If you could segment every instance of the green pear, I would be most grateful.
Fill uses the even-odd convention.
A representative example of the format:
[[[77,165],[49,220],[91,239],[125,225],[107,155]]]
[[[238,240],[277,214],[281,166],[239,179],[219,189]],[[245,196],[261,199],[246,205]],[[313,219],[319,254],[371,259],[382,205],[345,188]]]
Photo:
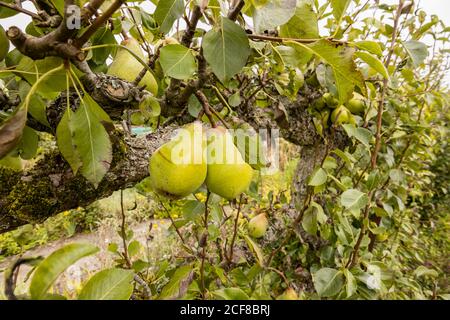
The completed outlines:
[[[1,25],[0,26],[0,61],[3,61],[8,53],[9,51],[9,41],[6,35],[5,31]]]
[[[249,222],[248,226],[248,230],[251,237],[255,238],[259,238],[263,237],[267,230],[268,226],[268,220],[265,214],[263,213],[264,214],[259,214],[251,219]]]
[[[277,297],[277,300],[298,300],[298,296],[296,292],[293,288],[287,288],[282,294]]]
[[[329,108],[336,108],[339,104],[339,100],[335,98],[332,94],[327,92],[323,96],[323,98],[325,102]]]
[[[143,68],[143,65],[126,49],[119,47],[113,61],[108,69],[108,74],[113,75],[130,82],[134,81]],[[146,89],[154,95],[156,96],[158,92],[158,85],[152,73],[147,71],[145,75],[139,84],[140,85],[145,85]],[[146,59],[137,40],[133,38],[129,38],[124,40],[123,40],[121,44],[130,50],[140,58],[145,61]]]
[[[356,93],[354,93],[353,98],[349,100],[346,104],[347,109],[353,114],[360,114],[364,112],[365,108],[365,104],[362,96]]]
[[[224,198],[230,200],[235,198],[248,189],[253,175],[253,170],[250,165],[246,163],[238,149],[234,144],[233,139],[229,132],[224,127],[218,127],[207,130],[207,157],[208,167],[206,180],[206,184],[209,190],[214,193],[219,195]]]
[[[349,121],[351,114],[347,108],[345,106],[341,105],[332,112],[331,116],[331,120],[334,124],[339,125],[343,123],[347,123]]]
[[[196,191],[205,181],[207,171],[207,167],[204,152],[206,146],[203,137],[202,126],[200,122],[195,122],[179,130],[174,138],[160,147],[150,158],[149,163],[150,182],[155,191],[163,195],[173,199],[179,199],[188,195]]]

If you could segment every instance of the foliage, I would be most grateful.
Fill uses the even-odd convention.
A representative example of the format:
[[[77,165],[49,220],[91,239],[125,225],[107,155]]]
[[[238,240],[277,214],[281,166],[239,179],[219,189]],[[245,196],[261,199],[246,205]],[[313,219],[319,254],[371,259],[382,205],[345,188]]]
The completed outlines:
[[[0,157],[31,159],[36,153],[36,136],[28,121],[32,119],[55,135],[60,153],[72,168],[72,174],[82,175],[96,188],[106,179],[120,156],[113,133],[116,124],[130,121],[129,115],[137,110],[145,114],[146,108],[139,102],[150,99],[157,112],[150,112],[141,122],[156,134],[168,123],[200,120],[214,127],[219,121],[233,128],[241,125],[237,119],[278,125],[304,151],[312,146],[289,135],[301,124],[291,120],[300,110],[293,112],[283,104],[314,100],[305,108],[315,133],[321,137],[314,159],[299,159],[298,169],[313,163],[313,169],[304,183],[305,195],[298,188],[298,170],[291,174],[295,184],[288,189],[265,192],[262,173],[257,171],[248,191],[236,199],[228,201],[212,193],[203,186],[193,195],[175,202],[153,194],[145,180],[136,186],[139,191],[158,202],[163,215],[171,220],[171,231],[178,239],[182,254],[156,266],[140,258],[142,245],[134,239],[122,205],[122,224],[117,228],[123,242],[109,248],[117,256],[115,268],[100,271],[86,283],[78,298],[157,299],[273,299],[292,287],[301,299],[448,299],[448,216],[449,92],[443,80],[448,68],[448,38],[450,30],[438,17],[429,15],[412,3],[401,0],[394,5],[356,0],[340,1],[287,0],[277,1],[195,1],[154,1],[145,9],[130,1],[124,15],[118,10],[107,17],[105,11],[97,18],[108,22],[100,30],[95,22],[82,33],[68,34],[69,48],[61,45],[57,51],[47,42],[41,47],[43,56],[20,45],[13,36],[14,28],[7,31],[7,37],[17,46],[0,63]],[[148,71],[157,78],[159,90],[153,94],[140,87],[116,116],[88,85],[95,73],[106,71],[109,56],[113,57],[121,36],[138,40],[148,56],[129,52],[143,67],[133,83],[114,78],[111,82],[135,86]],[[36,266],[30,288],[31,298],[62,298],[49,295],[48,290],[57,276],[72,263],[96,250],[73,244],[58,250]],[[269,227],[262,238],[249,237],[248,222],[260,213],[268,217]],[[26,31],[38,36],[51,31],[51,26],[41,27],[35,18]],[[60,101],[60,118],[50,120],[47,111],[51,102]],[[350,140],[342,147],[335,140],[343,132]],[[0,6],[0,18],[17,13]],[[88,63],[79,62],[80,54]],[[111,6],[123,4],[116,0]]]

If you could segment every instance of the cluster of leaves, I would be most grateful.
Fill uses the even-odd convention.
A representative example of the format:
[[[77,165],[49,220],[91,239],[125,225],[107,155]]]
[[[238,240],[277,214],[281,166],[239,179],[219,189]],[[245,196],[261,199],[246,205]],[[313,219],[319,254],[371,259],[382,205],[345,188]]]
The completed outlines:
[[[229,206],[230,212],[224,211],[224,200],[202,189],[197,197],[184,203],[182,218],[173,220],[173,227],[185,249],[184,264],[178,263],[174,269],[160,268],[170,280],[159,292],[158,298],[223,298],[228,299],[275,298],[288,287],[300,292],[300,298],[446,298],[441,287],[442,263],[427,261],[449,243],[444,230],[445,210],[421,211],[438,194],[446,193],[444,181],[438,192],[433,182],[440,166],[437,157],[446,157],[448,109],[449,96],[442,79],[448,64],[448,28],[435,16],[429,17],[423,11],[404,1],[392,6],[355,0],[312,1],[308,0],[228,1],[221,0],[199,1],[168,0],[157,2],[154,10],[149,12],[139,7],[130,7],[123,18],[120,11],[112,15],[109,25],[96,31],[87,50],[89,66],[95,72],[106,71],[106,60],[113,52],[119,34],[128,33],[139,41],[146,50],[159,86],[157,97],[162,106],[169,108],[174,106],[173,96],[183,97],[185,92],[201,90],[209,101],[209,107],[192,95],[183,103],[191,117],[213,122],[231,120],[241,106],[252,104],[272,118],[281,95],[294,101],[308,89],[331,93],[340,104],[346,104],[356,91],[364,97],[366,110],[342,127],[351,140],[351,145],[342,150],[332,147],[337,125],[320,129],[326,153],[307,180],[307,193],[301,200],[293,196],[290,206],[284,193],[270,196],[268,207],[261,208],[262,197],[255,181],[247,195]],[[102,181],[112,161],[112,146],[105,126],[112,121],[99,104],[88,94],[79,80],[80,72],[59,58],[49,57],[36,62],[14,50],[6,56],[5,66],[14,69],[1,71],[9,91],[16,90],[22,102],[19,107],[0,114],[4,119],[0,127],[0,155],[28,157],[32,130],[25,126],[28,113],[46,126],[45,101],[70,88],[78,92],[80,103],[75,111],[67,107],[55,133],[61,153],[70,164],[74,173],[78,171],[96,186]],[[130,283],[135,272],[140,282],[146,282],[139,273],[146,265],[129,259],[129,253],[124,249],[120,268],[102,271],[88,282],[79,297],[100,298],[116,280],[121,283],[120,298],[130,298],[133,289]],[[63,254],[69,258],[56,260],[51,256],[38,265],[30,289],[31,298],[48,298],[47,290],[57,275],[70,263],[95,249],[81,246]],[[268,216],[271,228],[262,241],[251,238],[246,229],[248,219],[262,212]],[[210,106],[222,108],[210,117],[202,117]],[[134,251],[129,238],[123,230],[124,248]],[[169,34],[181,43],[166,44]],[[198,29],[193,17],[209,27]],[[45,267],[57,270],[47,275],[41,274]],[[421,39],[432,39],[431,51]],[[187,25],[184,33],[179,27],[182,18]],[[281,108],[288,122],[290,114]],[[40,33],[35,25],[32,32]]]

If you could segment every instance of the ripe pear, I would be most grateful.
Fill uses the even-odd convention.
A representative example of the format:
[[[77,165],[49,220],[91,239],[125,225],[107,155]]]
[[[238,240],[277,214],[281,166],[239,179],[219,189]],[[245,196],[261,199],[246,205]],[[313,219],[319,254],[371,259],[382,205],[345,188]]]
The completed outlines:
[[[0,26],[0,61],[3,61],[8,53],[9,51],[9,41],[6,35],[5,31],[1,25]]]
[[[181,129],[174,138],[160,147],[150,158],[149,163],[150,182],[155,191],[163,195],[173,199],[178,199],[186,196],[197,190],[205,181],[207,170],[207,166],[204,153],[205,145],[202,132],[202,127],[200,123],[196,122]]]
[[[353,98],[349,100],[346,104],[347,109],[353,114],[359,114],[363,113],[365,109],[365,105],[361,95],[354,93]]]
[[[323,98],[325,102],[329,108],[336,108],[339,104],[339,100],[335,98],[332,94],[327,92],[323,96]]]
[[[233,139],[229,132],[223,127],[212,128],[207,131],[207,159],[208,165],[206,181],[206,185],[210,191],[226,199],[230,200],[235,198],[248,189],[253,175],[253,170],[251,166],[245,162],[241,154],[238,149],[234,144]]]
[[[108,74],[116,76],[127,81],[132,82],[143,69],[143,65],[127,50],[119,47],[113,61],[108,69]],[[139,84],[140,85],[145,85],[147,90],[156,96],[158,92],[158,85],[152,73],[147,71],[145,75]],[[129,38],[124,40],[123,40],[121,44],[133,52],[140,58],[145,61],[146,59],[137,40],[133,38]]]
[[[331,116],[331,120],[334,124],[339,125],[343,123],[347,123],[349,121],[351,114],[347,108],[345,106],[341,105],[332,112]]]
[[[263,237],[267,230],[268,226],[268,220],[265,214],[263,213],[264,214],[259,214],[251,219],[249,222],[248,226],[248,230],[251,237],[255,238],[259,238]]]
[[[296,292],[293,288],[287,288],[282,294],[277,297],[277,300],[298,300],[298,296]]]

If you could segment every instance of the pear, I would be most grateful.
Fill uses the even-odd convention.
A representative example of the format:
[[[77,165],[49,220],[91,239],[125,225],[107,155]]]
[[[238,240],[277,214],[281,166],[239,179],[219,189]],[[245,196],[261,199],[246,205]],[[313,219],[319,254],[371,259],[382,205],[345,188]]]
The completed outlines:
[[[346,104],[347,109],[353,114],[359,114],[363,113],[365,109],[365,105],[362,96],[356,93],[354,93],[353,98],[349,100]]]
[[[331,120],[334,124],[339,125],[343,123],[347,123],[349,121],[351,114],[347,108],[345,106],[341,105],[332,112],[331,116]]]
[[[181,129],[175,137],[160,147],[151,157],[149,161],[150,184],[156,192],[173,199],[179,199],[192,193],[198,189],[205,181],[207,170],[207,166],[204,153],[205,145],[202,132],[202,126],[199,122],[195,122]]]
[[[3,61],[8,53],[9,51],[9,41],[6,35],[5,31],[1,25],[0,26],[0,61]]]
[[[268,226],[268,222],[267,218],[265,214],[259,214],[251,219],[249,222],[248,226],[248,230],[251,237],[255,238],[259,238],[263,237],[267,230]]]
[[[339,100],[335,98],[332,94],[327,92],[323,96],[323,98],[325,102],[329,108],[336,108],[339,104]]]
[[[119,47],[113,61],[108,69],[108,74],[113,75],[130,82],[134,81],[134,80],[143,68],[143,66],[128,50]],[[145,75],[139,84],[140,85],[145,85],[146,89],[154,95],[156,96],[158,92],[158,85],[152,73],[147,71]],[[146,59],[137,40],[133,38],[129,38],[124,40],[123,40],[121,44],[134,53],[140,58],[145,61]]]
[[[277,297],[277,300],[298,300],[298,296],[296,292],[293,288],[287,288],[282,294]]]
[[[237,147],[234,145],[232,137],[226,129],[222,127],[218,127],[207,130],[207,159],[208,165],[206,181],[207,186],[210,191],[226,199],[230,200],[235,198],[248,189],[253,175],[253,170],[250,165],[245,162]]]

